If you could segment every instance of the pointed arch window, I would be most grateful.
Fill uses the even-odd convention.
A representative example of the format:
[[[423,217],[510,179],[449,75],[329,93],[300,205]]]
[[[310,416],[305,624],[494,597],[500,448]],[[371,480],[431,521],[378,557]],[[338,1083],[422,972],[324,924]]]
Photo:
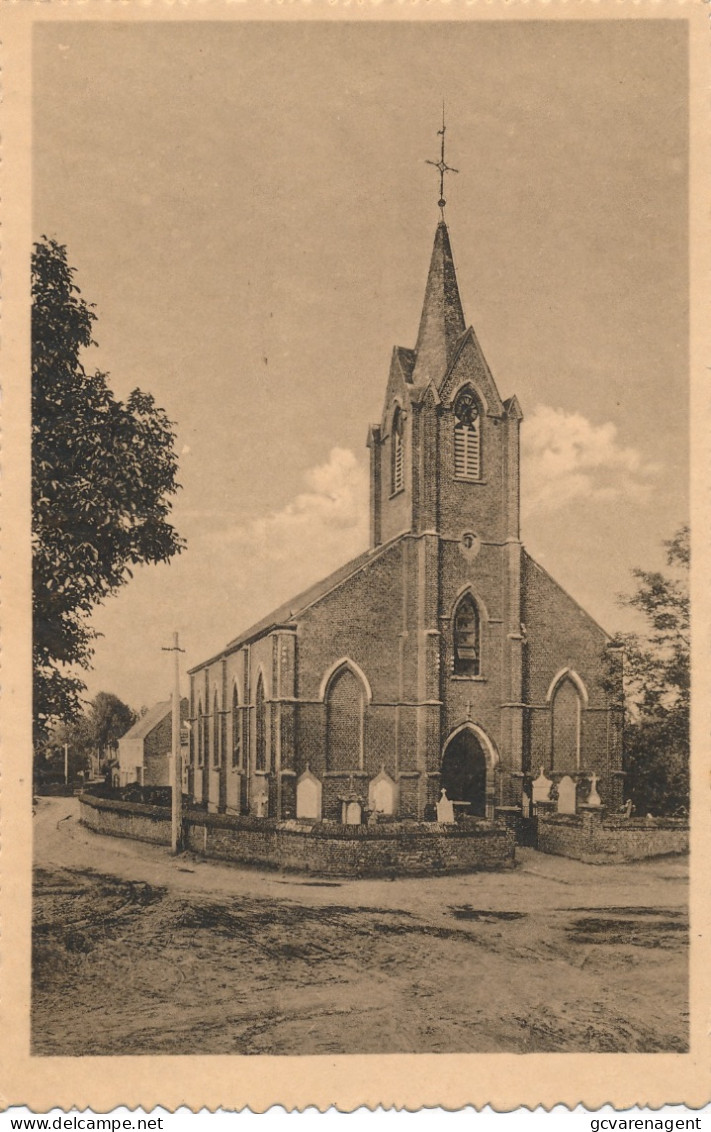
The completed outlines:
[[[211,722],[209,712],[209,691],[206,691],[206,713],[203,719],[203,765],[209,768],[210,762],[210,756]]]
[[[203,714],[202,703],[199,701],[197,720],[197,766],[201,768],[204,764],[204,718]]]
[[[255,699],[256,729],[256,770],[266,771],[267,767],[267,717],[263,678],[261,672],[258,679]]]
[[[478,607],[471,594],[465,593],[456,607],[453,622],[454,674],[459,675],[476,676],[480,674],[480,619]]]
[[[344,665],[334,675],[329,683],[326,695],[327,727],[327,769],[349,771],[359,769],[363,764],[364,689],[361,682],[352,670]]]
[[[404,457],[403,416],[400,406],[396,406],[393,416],[391,434],[391,493],[396,494],[404,489]]]
[[[218,769],[221,764],[222,746],[222,724],[223,716],[219,709],[217,691],[215,691],[213,702],[213,767]]]
[[[582,702],[580,692],[573,680],[564,676],[557,685],[553,693],[551,704],[552,747],[551,758],[552,770],[563,773],[573,773],[580,768],[580,753]]]
[[[234,769],[241,765],[242,737],[241,719],[236,685],[234,686],[232,697],[232,745],[231,764]]]
[[[480,411],[475,392],[469,387],[465,387],[458,394],[454,404],[454,471],[457,478],[476,480],[481,478],[481,442]]]

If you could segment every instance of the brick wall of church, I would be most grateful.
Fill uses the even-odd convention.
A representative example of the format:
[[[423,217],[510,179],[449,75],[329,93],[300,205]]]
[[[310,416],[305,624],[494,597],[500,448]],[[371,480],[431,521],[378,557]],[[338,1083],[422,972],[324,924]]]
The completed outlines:
[[[481,419],[481,449],[482,481],[476,484],[454,479],[454,417],[451,410],[443,410],[440,419],[439,447],[440,459],[439,530],[444,537],[460,537],[467,529],[489,540],[502,542],[506,537],[506,518],[503,505],[504,455],[503,439],[505,426],[503,421],[483,415]]]
[[[469,717],[483,728],[498,745],[500,738],[500,721],[505,658],[504,595],[505,563],[502,546],[483,545],[475,559],[464,553],[461,541],[443,541],[441,546],[442,625],[441,662],[443,701],[442,733],[445,737],[459,724]],[[476,677],[454,676],[453,630],[451,618],[457,598],[466,586],[471,586],[481,615],[481,658],[480,675]]]
[[[399,543],[375,557],[374,561],[302,614],[298,626],[297,699],[295,742],[296,771],[300,774],[308,766],[323,782],[322,800],[324,817],[340,817],[340,797],[352,790],[366,805],[369,781],[383,766],[393,778],[410,765],[409,750],[415,731],[414,708],[400,707],[400,646],[403,612],[403,573],[408,571],[406,544]],[[348,771],[329,771],[326,766],[326,706],[321,699],[322,680],[337,661],[345,657],[355,663],[368,679],[373,701],[365,706],[364,731],[364,768],[353,767],[353,782]],[[406,698],[412,699],[412,689]]]
[[[399,693],[397,660],[402,620],[402,602],[400,596],[403,577],[403,545],[399,543],[375,557],[373,561],[301,615],[297,634],[298,644],[297,697],[301,700],[317,701],[323,676],[339,658],[347,656],[361,668],[367,677],[376,703],[392,703],[397,701]]]
[[[385,544],[400,533],[410,530],[412,521],[412,476],[411,467],[412,445],[412,422],[411,413],[406,412],[403,422],[403,462],[404,481],[403,488],[393,495],[392,489],[392,437],[391,432],[392,412],[388,416],[379,452],[381,477],[380,482],[381,510],[382,521],[380,542]]]
[[[527,702],[532,706],[529,712],[530,766],[535,772],[541,764],[550,768],[552,735],[550,705],[546,699],[552,681],[563,668],[573,669],[583,681],[589,698],[587,707],[581,713],[581,769],[601,775],[600,791],[605,803],[615,803],[620,800],[621,780],[610,777],[613,772],[621,770],[621,718],[611,709],[610,697],[603,687],[603,680],[609,676],[608,638],[604,632],[553,579],[524,553],[522,584],[522,618],[526,628],[527,644],[524,650],[525,664],[524,685]]]

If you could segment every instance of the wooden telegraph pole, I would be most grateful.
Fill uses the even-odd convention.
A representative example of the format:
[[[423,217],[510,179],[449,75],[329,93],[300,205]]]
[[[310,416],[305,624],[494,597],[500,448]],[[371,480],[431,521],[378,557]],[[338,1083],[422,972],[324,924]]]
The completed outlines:
[[[181,723],[180,718],[181,699],[180,694],[180,667],[179,654],[184,651],[179,646],[179,637],[177,631],[173,635],[173,647],[162,649],[174,653],[174,687],[172,695],[172,748],[171,771],[172,812],[171,833],[171,849],[173,854],[179,853],[182,849],[182,766],[180,736]]]

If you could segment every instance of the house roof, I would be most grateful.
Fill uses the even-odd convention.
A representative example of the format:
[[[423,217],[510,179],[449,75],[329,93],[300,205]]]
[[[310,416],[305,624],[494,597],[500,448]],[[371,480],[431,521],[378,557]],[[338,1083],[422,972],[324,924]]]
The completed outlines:
[[[157,703],[141,716],[121,739],[139,740],[143,739],[172,712],[172,700],[165,700]],[[181,723],[187,718],[188,710],[188,701],[187,697],[181,697]]]
[[[155,726],[159,724],[171,710],[171,700],[166,700],[156,704],[137,720],[131,728],[124,734],[123,739],[137,740],[145,738]]]

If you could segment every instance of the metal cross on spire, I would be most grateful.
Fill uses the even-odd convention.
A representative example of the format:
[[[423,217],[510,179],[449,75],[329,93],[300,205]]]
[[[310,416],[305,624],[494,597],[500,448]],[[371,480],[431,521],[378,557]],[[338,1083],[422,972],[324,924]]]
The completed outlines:
[[[439,171],[440,179],[440,197],[438,203],[441,212],[442,220],[444,220],[444,210],[446,203],[444,196],[444,178],[446,173],[458,173],[458,170],[447,165],[445,159],[445,136],[446,132],[445,117],[445,107],[443,101],[442,126],[437,135],[441,137],[441,148],[439,161],[426,160],[427,163],[433,166]]]

